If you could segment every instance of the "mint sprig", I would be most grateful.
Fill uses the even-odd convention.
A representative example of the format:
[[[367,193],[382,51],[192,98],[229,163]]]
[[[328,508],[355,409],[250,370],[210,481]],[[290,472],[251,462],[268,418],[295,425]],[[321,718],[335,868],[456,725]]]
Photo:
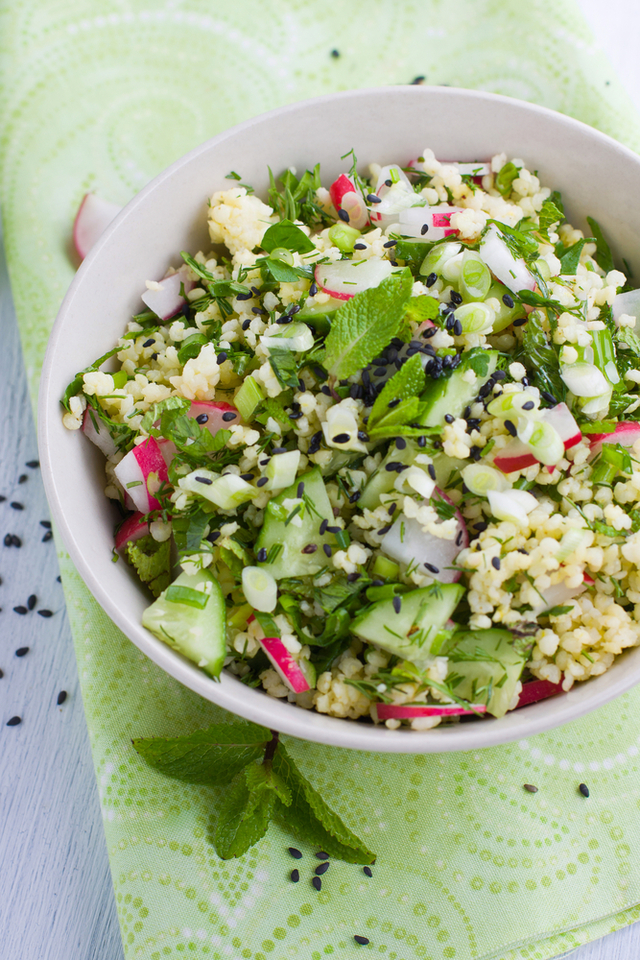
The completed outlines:
[[[397,373],[389,379],[374,403],[367,423],[368,433],[371,439],[376,439],[387,432],[389,428],[409,423],[417,417],[420,406],[419,396],[424,389],[426,379],[420,357],[417,353],[406,361]]]
[[[336,378],[348,377],[362,369],[388,345],[400,329],[412,291],[413,279],[409,269],[405,268],[382,281],[378,286],[358,293],[338,310],[326,340],[325,369]]]
[[[372,863],[376,857],[328,805],[298,768],[280,741],[278,733],[254,724],[237,722],[228,724],[218,724],[182,737],[137,739],[132,741],[134,748],[149,765],[165,775],[185,782],[229,787],[222,800],[213,839],[216,851],[222,859],[240,857],[266,834],[270,822],[276,820],[297,837],[325,850],[331,855],[352,863]]]

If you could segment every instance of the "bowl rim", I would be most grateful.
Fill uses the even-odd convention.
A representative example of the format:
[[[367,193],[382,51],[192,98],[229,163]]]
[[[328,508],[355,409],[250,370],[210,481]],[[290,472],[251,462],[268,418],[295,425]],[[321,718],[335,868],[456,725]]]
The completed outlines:
[[[376,96],[382,98],[397,94],[418,99],[436,95],[453,100],[462,97],[523,109],[533,115],[554,119],[608,145],[640,165],[640,156],[617,140],[577,119],[540,105],[500,94],[457,87],[426,85],[360,88],[297,101],[257,115],[216,134],[177,159],[145,185],[114,218],[80,266],[63,299],[50,334],[41,373],[38,401],[38,442],[43,480],[55,527],[85,585],[114,624],[161,669],[199,695],[238,716],[301,739],[326,745],[381,753],[436,753],[482,749],[522,739],[578,719],[634,687],[640,680],[640,671],[621,671],[617,679],[598,691],[596,683],[590,697],[575,698],[572,691],[523,709],[522,723],[503,730],[499,719],[464,725],[464,734],[458,725],[426,731],[394,730],[310,712],[264,694],[240,703],[235,695],[238,679],[224,674],[218,683],[126,616],[95,575],[75,536],[73,523],[66,516],[57,491],[53,448],[48,434],[54,417],[59,417],[59,397],[51,395],[54,360],[64,338],[66,315],[72,310],[79,286],[113,236],[162,184],[195,159],[236,134],[323,103]],[[299,721],[305,716],[317,718],[312,722],[301,731]],[[540,708],[554,701],[558,704],[553,715]]]

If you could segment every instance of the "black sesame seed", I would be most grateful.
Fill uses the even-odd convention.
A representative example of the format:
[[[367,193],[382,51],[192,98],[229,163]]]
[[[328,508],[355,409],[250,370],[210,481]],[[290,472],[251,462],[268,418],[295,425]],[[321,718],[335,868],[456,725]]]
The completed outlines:
[[[320,864],[316,867],[314,872],[316,876],[321,876],[326,873],[330,866],[330,862],[325,862]]]
[[[462,297],[457,291],[452,291],[450,295],[451,302],[456,305],[460,305],[463,301]]]
[[[514,302],[512,298],[509,294],[504,294],[502,298],[503,303],[510,309],[514,307]]]
[[[523,784],[524,788],[527,792],[534,793],[538,792],[538,787],[532,784]]]
[[[301,411],[295,411],[291,413],[288,415],[290,420],[297,420],[301,419],[304,415],[303,411],[299,410]]]
[[[429,227],[428,223],[424,223],[421,228],[421,235],[423,236],[428,232],[429,228]]]
[[[384,185],[390,188],[392,185],[392,180],[390,179],[388,179],[384,181]]]
[[[308,292],[310,297],[314,297],[317,293],[317,285],[313,282],[310,287]]]
[[[348,582],[355,582],[359,579],[361,578],[362,574],[358,572],[352,572],[354,573],[349,573],[346,578]]]
[[[436,274],[437,273],[433,272],[428,275],[426,279],[425,284],[428,288],[434,285],[438,279]],[[433,328],[434,330],[437,328]]]
[[[522,377],[521,381],[520,381],[523,386],[529,386],[530,384],[530,382],[528,378],[526,377]]]
[[[330,558],[332,555],[332,549],[330,545],[329,544],[325,544],[323,545],[323,549],[324,551],[326,556]]]
[[[331,391],[329,387],[325,384],[321,388],[320,392],[327,396],[331,396]]]
[[[18,483],[21,484],[27,482],[28,478],[28,474],[21,474],[18,479]]]
[[[259,549],[256,556],[257,556],[257,560],[260,562],[265,562],[267,559],[267,549],[263,547]]]
[[[320,891],[322,887],[322,882],[320,878],[321,877],[314,876],[312,879],[312,884],[314,888],[318,891]]]
[[[7,721],[6,725],[9,726],[15,726],[19,725],[22,721],[20,717],[18,716],[14,716]]]
[[[4,674],[2,670],[0,668],[0,678],[1,680],[4,676]]]
[[[321,850],[315,853],[315,857],[320,860],[328,860],[330,855],[326,852]]]
[[[56,578],[56,581],[59,583],[61,583],[61,577],[59,574]]]
[[[357,439],[363,442],[368,442],[369,438],[368,434],[364,431],[358,431],[357,434]]]
[[[265,485],[268,481],[269,477],[261,477],[261,478],[257,480],[256,485],[257,487],[261,487]]]
[[[0,495],[0,503],[5,502],[7,498],[3,495]]]
[[[505,420],[504,423],[505,427],[511,436],[515,437],[517,434],[517,429],[514,423],[509,420]]]
[[[401,437],[397,437],[395,441],[395,444],[398,449],[403,450],[405,449],[407,445],[405,439]]]
[[[194,478],[196,481],[201,483],[205,485],[212,485],[213,481],[209,478],[198,476]]]
[[[473,526],[476,531],[481,532],[485,531],[487,529],[488,525],[486,522],[482,521],[475,524]]]
[[[417,441],[419,447],[423,448],[425,447],[427,442],[427,438],[424,436],[420,436]]]
[[[367,249],[367,245],[363,243],[357,243],[355,244],[354,245],[354,250],[365,250]]]
[[[256,296],[258,296],[260,292],[258,288],[257,287],[252,285],[251,288],[250,287],[252,293]]]
[[[496,556],[492,558],[491,563],[495,570],[499,571],[501,567],[501,563],[500,558]]]
[[[335,59],[339,58],[340,54],[339,50],[335,48],[331,50],[331,57]]]
[[[303,496],[305,487],[304,481],[300,481],[297,487],[296,493],[296,497],[300,500]]]
[[[494,372],[492,376],[494,380],[499,381],[504,380],[506,377],[506,372],[503,370],[498,370]]]
[[[582,783],[579,786],[579,791],[583,796],[587,798],[590,796],[590,792],[588,787],[586,784]]]
[[[528,401],[522,405],[522,410],[524,410],[528,411],[534,409],[535,405],[533,401]]]
[[[41,542],[47,542],[52,539],[54,533],[50,530],[45,532],[45,533],[41,539]],[[12,537],[13,545],[20,548],[21,542],[18,537],[14,536]]]
[[[299,849],[292,847],[288,847],[288,851],[291,856],[296,859],[301,859],[303,855]]]
[[[24,605],[14,606],[13,610],[20,615],[26,615],[28,612],[27,607],[23,606]]]
[[[526,324],[528,321],[528,317],[523,317],[517,319],[513,321],[513,326],[515,327],[519,327]]]
[[[343,209],[342,209],[338,211],[338,217],[344,222],[348,224],[350,220],[350,219],[349,215],[347,211]]]
[[[455,418],[452,414],[448,413],[444,415],[444,418],[445,422],[449,424],[453,423]]]
[[[378,536],[383,536],[387,534],[390,530],[392,525],[388,525],[376,531]]]
[[[27,604],[29,610],[33,610],[35,607],[37,603],[37,598],[35,594],[31,594],[28,599]]]
[[[392,240],[385,242],[383,245],[384,248],[390,248],[395,246],[397,242],[398,241]]]
[[[337,435],[332,438],[332,442],[342,444],[348,442],[350,438],[348,433],[342,433]]]
[[[385,376],[386,374],[386,368],[382,367],[382,368],[378,367],[373,373],[374,377],[378,377]]]
[[[326,518],[320,522],[319,532],[321,536],[324,535],[327,529],[329,522]]]
[[[34,469],[39,467],[39,461],[37,460],[31,460],[25,463],[25,465],[30,468]]]
[[[392,603],[395,613],[400,614],[402,601],[400,596],[394,596]]]
[[[310,554],[314,553],[317,549],[317,545],[313,543],[309,543],[300,551],[304,554]]]
[[[390,516],[392,516],[395,512],[397,508],[397,504],[398,503],[394,502],[388,506],[387,511]]]
[[[355,942],[361,945],[367,945],[370,943],[369,939],[363,936],[359,935],[354,935],[354,938]]]
[[[216,360],[218,364],[222,364],[223,363],[228,359],[228,355],[226,351],[221,351],[217,356]]]
[[[363,866],[363,871],[366,876],[371,877],[373,876],[371,869],[369,866]]]
[[[558,404],[558,400],[550,393],[546,391],[540,391],[540,395],[545,401],[554,406]]]
[[[298,869],[295,869],[291,871],[290,878],[292,882],[296,883],[299,881],[300,877]]]
[[[348,497],[348,499],[349,503],[353,503],[357,502],[360,498],[362,494],[361,495],[361,491],[356,491]]]
[[[426,562],[425,561],[424,566],[424,567],[432,573],[437,575],[440,571],[438,567],[430,563]]]
[[[462,324],[460,319],[456,319],[453,325],[453,332],[455,336],[461,336],[463,331]]]
[[[240,474],[240,479],[242,479],[248,482],[252,480],[253,480],[255,474],[251,473]]]
[[[259,307],[252,307],[251,310],[254,314],[258,316],[262,315],[266,315],[266,311]]]
[[[286,447],[277,446],[272,448],[272,454],[274,455],[278,455],[287,452]]]
[[[209,542],[214,543],[220,536],[220,530],[213,530],[207,535],[206,540]],[[39,610],[40,615],[44,614]]]
[[[222,420],[225,422],[230,422],[238,417],[238,413],[231,411],[226,411],[222,416]]]
[[[15,510],[20,510],[18,511],[24,510],[24,506],[21,502],[14,501],[10,503],[11,508]]]
[[[236,295],[236,299],[239,301],[246,301],[252,299],[253,294],[249,293],[240,293]]]
[[[331,534],[336,534],[340,532],[342,528],[338,526],[327,526],[326,531]]]
[[[476,446],[472,446],[470,449],[470,455],[472,459],[476,462],[480,460],[482,453],[481,449]]]
[[[25,656],[29,651],[30,647],[19,647],[15,652],[15,656],[21,658]]]
[[[241,327],[243,331],[246,331],[249,327],[251,323],[251,318],[246,318],[242,323]]]

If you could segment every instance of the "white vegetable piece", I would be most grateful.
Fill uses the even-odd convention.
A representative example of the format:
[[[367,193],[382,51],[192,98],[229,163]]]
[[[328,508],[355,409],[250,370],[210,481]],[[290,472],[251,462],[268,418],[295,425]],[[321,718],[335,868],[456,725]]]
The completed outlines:
[[[251,566],[244,566],[242,573],[242,589],[247,602],[256,610],[263,612],[271,612],[275,609],[277,601],[277,583],[272,574],[263,567]]]
[[[264,474],[268,479],[268,482],[262,486],[262,489],[273,490],[279,490],[291,485],[295,480],[300,460],[301,452],[299,449],[278,454],[273,455],[266,466]]]
[[[533,290],[535,286],[535,281],[528,269],[524,259],[514,257],[495,225],[491,224],[480,246],[480,255],[495,277],[512,291],[516,293],[524,289]]]
[[[326,415],[326,421],[321,424],[326,444],[335,449],[343,451],[349,450],[354,451],[366,452],[367,448],[363,442],[358,439],[358,423],[352,410],[340,403],[328,408]],[[341,438],[338,442],[335,438]]]
[[[621,316],[624,315],[635,317],[636,323],[633,329],[637,331],[638,325],[638,321],[640,318],[640,289],[636,289],[628,292],[617,294],[612,303],[612,314],[614,320],[617,324]]]
[[[568,389],[577,397],[591,398],[600,397],[608,391],[609,385],[603,373],[595,365],[584,362],[578,362],[561,367],[561,376]]]
[[[120,206],[104,200],[92,193],[87,193],[84,197],[78,210],[73,224],[73,239],[75,248],[80,258],[84,259],[107,227],[121,210]]]
[[[523,527],[527,525],[527,516],[537,506],[537,500],[532,494],[522,490],[511,489],[505,492],[489,490],[487,496],[492,514],[496,519],[509,521]]]
[[[181,490],[198,495],[210,501],[223,510],[231,510],[256,496],[256,489],[251,484],[234,474],[219,475],[205,468],[199,468],[179,480],[179,486]]]
[[[349,300],[358,293],[377,286],[393,272],[393,266],[389,260],[372,258],[368,260],[343,260],[330,263],[318,264],[315,269],[315,280],[322,290],[339,300]]]
[[[496,469],[489,466],[474,463],[466,466],[461,473],[463,481],[466,486],[471,493],[477,496],[486,497],[489,491],[497,491],[501,492],[509,489],[510,485],[503,473]]]

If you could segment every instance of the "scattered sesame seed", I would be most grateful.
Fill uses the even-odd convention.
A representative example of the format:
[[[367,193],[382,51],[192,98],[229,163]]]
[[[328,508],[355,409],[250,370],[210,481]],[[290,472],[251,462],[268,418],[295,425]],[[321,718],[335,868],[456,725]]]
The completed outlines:
[[[428,275],[426,279],[425,284],[428,288],[434,285],[438,279],[436,274],[437,273],[433,272]],[[436,330],[435,326],[433,329]]]
[[[202,425],[208,422],[208,414],[204,413],[202,413],[195,418],[197,423]]]
[[[533,409],[535,405],[533,401],[528,401],[522,405],[522,409],[528,411]]]
[[[436,473],[434,465],[432,463],[428,465],[428,473],[431,479],[435,481],[436,479]]]
[[[586,798],[590,797],[590,793],[589,789],[586,784],[582,783],[581,783],[578,788],[580,793]]]
[[[380,579],[376,579],[372,580],[371,585],[375,587],[379,587],[384,585],[384,580]]]
[[[259,549],[256,556],[257,556],[257,560],[260,562],[265,562],[267,559],[267,549],[263,547]]]
[[[312,884],[314,888],[318,891],[320,891],[322,887],[322,882],[320,878],[321,877],[314,876],[312,879]]]
[[[196,481],[201,483],[205,485],[212,485],[213,481],[209,478],[198,476],[194,478]]]
[[[285,447],[277,446],[272,448],[272,454],[275,455],[281,454],[287,452]]]
[[[32,469],[38,468],[40,464],[38,460],[33,460],[26,462],[26,466]]]
[[[238,417],[237,412],[227,411],[222,416],[222,420],[225,422],[230,422]]]
[[[337,435],[332,438],[332,442],[337,443],[343,444],[348,442],[350,438],[348,433],[342,433]]]
[[[19,725],[22,721],[20,717],[18,716],[14,716],[7,721],[6,725],[9,726],[15,726]]]
[[[532,784],[524,784],[524,789],[530,793],[534,793],[538,792],[538,787]]]
[[[261,487],[265,485],[268,481],[269,477],[263,477],[259,479],[258,479],[256,483],[256,487]]]
[[[460,530],[456,538],[456,545],[459,546],[461,545],[463,538],[463,532],[464,531]]]
[[[25,656],[29,651],[30,647],[19,647],[15,652],[15,656],[21,658]]]
[[[528,321],[528,317],[523,317],[517,319],[513,321],[513,326],[515,327],[519,327],[526,324]]]
[[[383,536],[387,534],[390,530],[392,525],[388,525],[376,531],[378,536]]]
[[[251,323],[251,318],[246,318],[242,323],[241,327],[243,331],[246,331],[249,327]]]
[[[153,338],[148,338],[143,344],[143,348],[147,348],[151,346],[155,343],[155,339]]]
[[[364,866],[363,869],[363,873],[367,876],[371,878],[373,875],[370,867],[368,866]]]
[[[395,444],[398,449],[403,450],[405,449],[407,445],[405,439],[401,437],[397,437],[395,441]]]
[[[328,860],[330,855],[324,851],[320,850],[315,853],[315,857],[320,860]]]
[[[338,211],[338,217],[344,222],[348,224],[350,220],[350,219],[349,215],[347,211],[343,209],[342,209]]]
[[[514,437],[517,435],[517,429],[514,423],[509,420],[505,420],[504,423],[505,427],[510,434]]]
[[[314,282],[313,282],[310,287],[308,293],[310,297],[314,297],[317,293],[318,292],[316,283]]]
[[[382,202],[382,198],[378,196],[375,194],[369,193],[366,198],[367,202],[375,204]]]
[[[41,542],[47,542],[52,539],[53,535],[52,530],[47,530],[41,539]],[[14,534],[13,541],[13,545],[19,547],[21,546],[21,542]]]
[[[385,242],[383,245],[384,248],[390,248],[395,246],[397,242],[398,241],[392,240]]]
[[[474,529],[479,532],[482,532],[486,530],[488,526],[487,522],[482,521],[473,525]]]
[[[461,336],[463,331],[461,319],[455,319],[453,326],[453,332],[455,336]]]
[[[358,243],[354,244],[354,249],[357,250],[363,250],[367,249],[367,245],[363,243]]]
[[[228,356],[228,355],[226,351],[221,351],[217,356],[216,360],[219,365],[223,363],[227,360]]]
[[[291,881],[295,883],[299,882],[300,876],[298,869],[293,869],[291,872],[290,877]]]
[[[21,502],[14,501],[10,503],[11,508],[15,510],[24,510],[24,506]]]
[[[440,571],[438,567],[430,563],[426,562],[422,565],[428,570],[432,573],[437,575]]]
[[[393,501],[387,509],[388,514],[391,516],[394,514],[397,508],[397,503]]]
[[[558,404],[558,400],[550,393],[546,391],[541,390],[540,393],[541,396],[545,401],[554,406]]]
[[[29,610],[33,610],[35,607],[37,603],[37,598],[35,594],[31,594],[28,599],[27,604]]]
[[[322,876],[328,870],[330,866],[330,862],[325,862],[320,864],[316,867],[314,872],[316,876]]]
[[[460,305],[463,301],[462,297],[457,291],[452,291],[450,295],[451,302],[456,305]]]
[[[355,582],[359,579],[361,578],[362,574],[358,572],[348,573],[346,580],[347,578],[347,582]]]
[[[354,938],[355,942],[361,945],[367,945],[370,943],[369,939],[363,936],[359,935],[354,935]]]
[[[28,476],[27,474],[23,474],[19,476],[18,481],[19,484],[22,484],[28,481]]]
[[[492,558],[491,563],[494,568],[498,571],[499,571],[501,567],[501,563],[500,558],[496,556]]]
[[[503,370],[498,370],[494,372],[492,376],[494,380],[499,381],[504,380],[506,377],[506,372]]]
[[[504,294],[502,298],[504,304],[510,309],[514,307],[514,302],[510,295],[508,294]]]
[[[326,556],[330,558],[332,555],[332,549],[330,545],[326,544],[323,545],[323,549],[324,551]]]
[[[361,495],[361,491],[356,491],[348,497],[348,499],[349,503],[353,503],[357,502],[360,498],[362,494]]]
[[[411,82],[411,85],[420,85],[425,82],[426,77],[423,75],[418,75],[420,76],[416,76]]]
[[[421,228],[421,235],[423,235],[423,236],[427,233],[429,229],[429,225],[426,223],[424,223]]]
[[[211,543],[215,542],[220,536],[220,530],[212,530],[206,538]]]
[[[445,422],[449,424],[453,423],[455,418],[452,414],[448,413],[444,415],[444,418]]]
[[[292,847],[288,847],[288,851],[291,856],[296,859],[301,859],[303,855],[301,851],[299,849]]]
[[[327,519],[325,519],[321,521],[319,528],[319,532],[321,536],[324,535],[327,529],[329,522]]]
[[[13,607],[13,610],[20,615],[26,615],[28,612],[27,607],[21,605]]]
[[[335,59],[339,58],[340,57],[340,53],[338,49],[335,48],[331,50],[331,57]]]
[[[395,613],[400,614],[402,601],[400,596],[394,596],[392,603]]]
[[[40,523],[41,526],[46,529],[50,529],[51,527],[51,522],[47,520],[41,520]]]
[[[255,474],[251,473],[240,474],[240,479],[242,479],[248,482],[249,482],[254,479],[254,475]]]
[[[363,442],[367,442],[369,441],[369,437],[367,433],[361,430],[357,432],[357,439]]]
[[[313,543],[309,543],[300,551],[304,554],[310,554],[314,553],[318,549],[317,545]]]

